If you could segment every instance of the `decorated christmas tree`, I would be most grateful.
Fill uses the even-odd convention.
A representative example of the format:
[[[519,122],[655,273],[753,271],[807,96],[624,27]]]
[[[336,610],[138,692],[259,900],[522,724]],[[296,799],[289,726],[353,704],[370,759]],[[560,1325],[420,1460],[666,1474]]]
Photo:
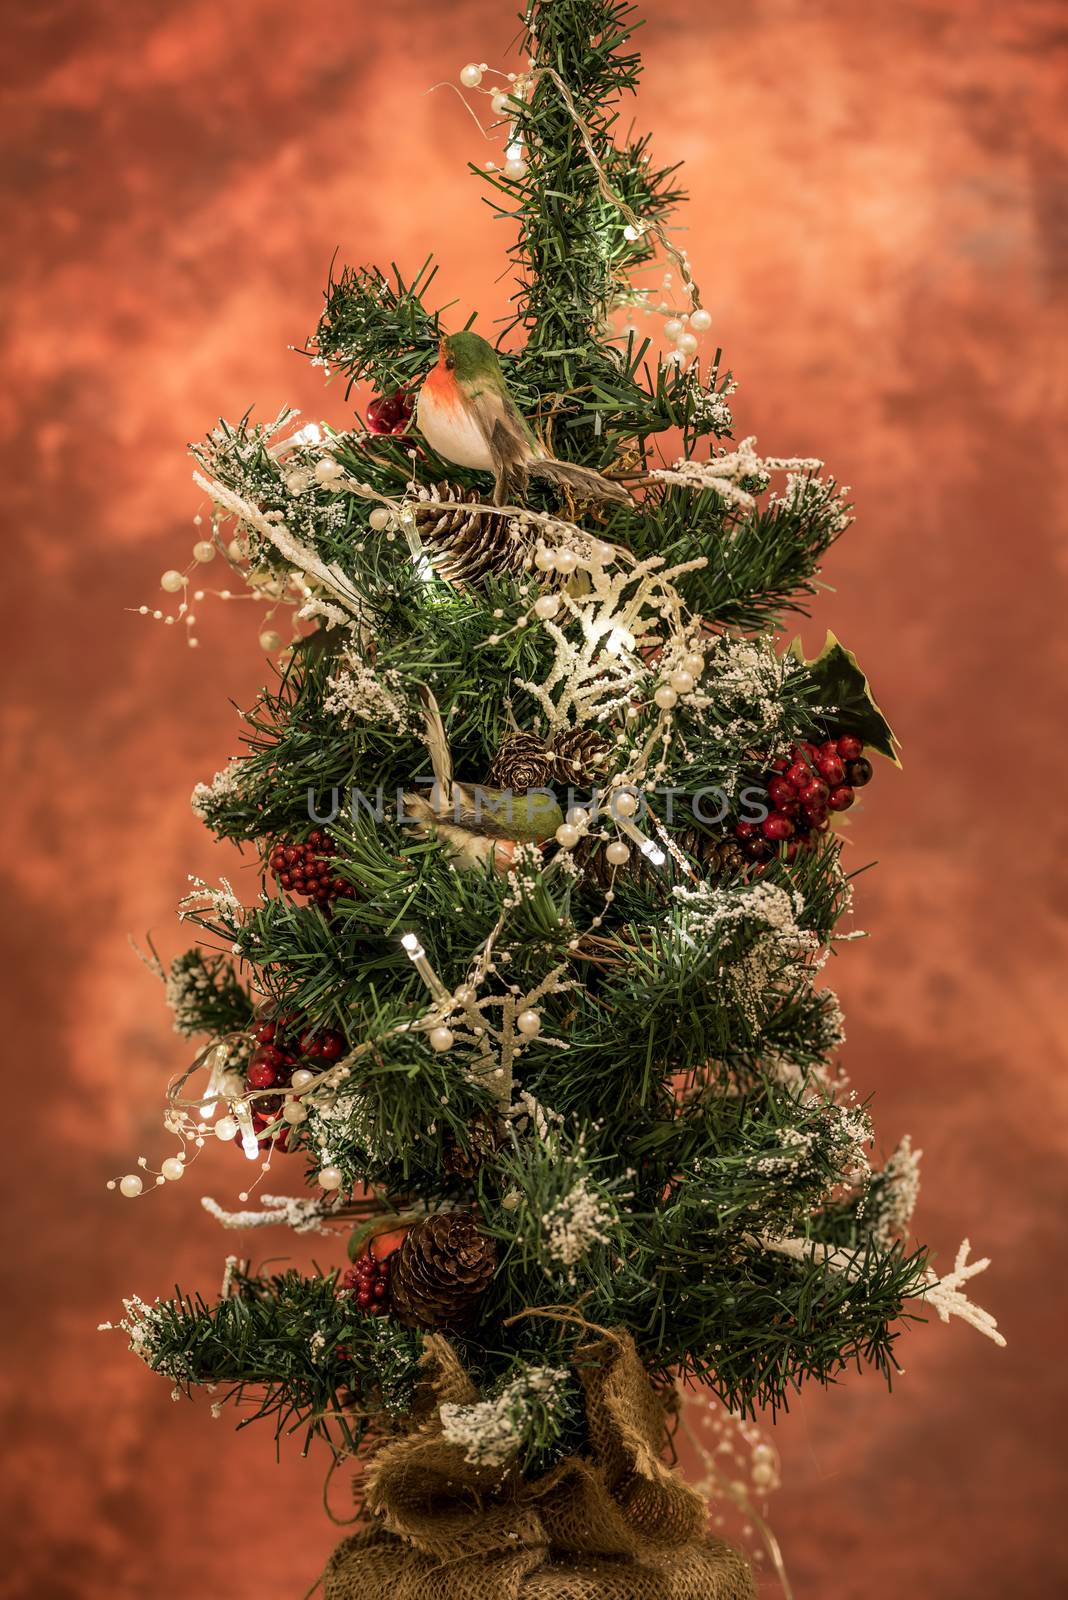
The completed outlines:
[[[767,456],[733,433],[731,390],[691,268],[668,228],[682,191],[619,118],[641,72],[627,0],[531,0],[518,75],[471,63],[459,77],[502,148],[500,163],[475,170],[509,232],[515,313],[496,329],[431,303],[433,268],[335,273],[307,354],[368,403],[353,429],[224,422],[193,450],[212,525],[188,571],[163,574],[181,620],[199,567],[216,558],[268,605],[271,681],[246,715],[242,748],[192,802],[207,827],[260,864],[258,898],[196,882],[180,911],[199,941],[159,975],[193,1055],[170,1088],[164,1126],[175,1142],[154,1181],[180,1180],[210,1137],[234,1143],[241,1211],[204,1201],[225,1226],[322,1234],[328,1264],[313,1277],[230,1258],[222,1299],[129,1300],[124,1325],[139,1356],[180,1389],[249,1402],[280,1431],[303,1430],[353,1465],[364,1522],[327,1568],[326,1597],[734,1597],[752,1593],[747,1563],[707,1531],[705,1499],[665,1462],[685,1389],[709,1391],[738,1422],[781,1409],[800,1385],[867,1364],[888,1378],[908,1318],[958,1315],[1000,1342],[993,1320],[967,1300],[968,1245],[944,1274],[906,1237],[919,1175],[908,1141],[879,1165],[868,1110],[838,1064],[843,1018],[823,972],[852,900],[841,824],[896,742],[855,657],[832,637],[812,661],[790,640],[789,615],[804,612],[829,549],[851,523],[845,493],[817,460]],[[753,1468],[754,1495],[775,1478],[763,1445]],[[134,1199],[151,1167],[117,1181]]]

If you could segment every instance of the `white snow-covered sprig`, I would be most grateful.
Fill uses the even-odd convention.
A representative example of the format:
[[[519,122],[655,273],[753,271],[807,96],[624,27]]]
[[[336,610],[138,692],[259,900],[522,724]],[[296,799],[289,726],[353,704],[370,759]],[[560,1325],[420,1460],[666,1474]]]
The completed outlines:
[[[190,798],[190,804],[195,816],[202,822],[210,823],[221,805],[241,797],[242,791],[241,779],[246,765],[245,758],[235,757],[222,769],[216,772],[210,784],[201,782],[196,785]]]
[[[874,1181],[863,1217],[875,1243],[885,1249],[908,1230],[920,1191],[920,1164],[923,1152],[913,1149],[910,1136],[905,1135]]]
[[[299,1233],[331,1235],[336,1231],[325,1224],[324,1218],[328,1213],[333,1201],[315,1197],[279,1196],[265,1194],[260,1197],[262,1210],[227,1211],[210,1196],[202,1196],[201,1206],[226,1229],[264,1228],[269,1226],[284,1225]]]
[[[195,914],[209,912],[217,918],[218,922],[235,932],[243,917],[244,909],[227,878],[220,878],[221,889],[211,889],[205,881],[194,875],[189,875],[189,881],[194,887],[179,901],[179,920],[183,921]]]
[[[399,673],[388,669],[376,672],[369,664],[351,651],[343,659],[338,670],[328,681],[328,694],[322,707],[325,711],[338,717],[345,727],[361,721],[390,726],[400,733],[411,732],[421,725],[419,717],[405,703],[403,679]]]
[[[651,469],[649,481],[701,491],[712,490],[730,507],[743,511],[752,510],[756,503],[756,495],[769,487],[772,473],[785,472],[797,475],[814,475],[822,470],[823,462],[816,458],[796,458],[760,457],[755,450],[755,435],[740,442],[734,451],[711,456],[707,459],[680,458],[669,467]]]
[[[529,1368],[505,1387],[496,1398],[470,1404],[444,1403],[439,1408],[443,1440],[461,1448],[468,1463],[480,1466],[503,1466],[521,1448],[535,1405],[552,1409],[571,1377],[567,1369],[539,1366]]]
[[[959,1247],[953,1270],[942,1277],[928,1268],[921,1285],[912,1296],[932,1306],[941,1321],[947,1324],[954,1316],[968,1324],[1000,1346],[1007,1344],[993,1316],[970,1301],[963,1292],[963,1285],[990,1267],[989,1257],[969,1262],[970,1243],[966,1238]],[[859,1277],[863,1269],[864,1249],[828,1246],[815,1240],[796,1237],[775,1238],[768,1235],[750,1238],[749,1242],[765,1250],[805,1263],[817,1263],[829,1271],[842,1274],[852,1280]]]
[[[555,1203],[541,1218],[546,1249],[550,1257],[570,1271],[597,1244],[608,1244],[610,1237],[608,1230],[615,1219],[614,1210],[604,1195],[591,1187],[588,1175],[582,1174],[567,1194]]]

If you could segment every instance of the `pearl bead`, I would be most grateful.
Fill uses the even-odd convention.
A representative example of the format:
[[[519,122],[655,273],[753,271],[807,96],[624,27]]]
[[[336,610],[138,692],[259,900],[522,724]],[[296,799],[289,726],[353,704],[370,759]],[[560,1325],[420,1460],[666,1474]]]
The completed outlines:
[[[143,1184],[141,1177],[136,1174],[128,1174],[122,1177],[119,1185],[121,1193],[128,1198],[133,1198],[142,1194]]]
[[[321,1188],[330,1191],[335,1191],[341,1188],[344,1176],[337,1166],[329,1165],[324,1167],[317,1173],[317,1180]]]
[[[183,1160],[173,1156],[163,1161],[161,1165],[161,1176],[168,1181],[177,1181],[184,1176],[185,1168]]]
[[[227,548],[227,554],[230,560],[236,563],[242,561],[245,557],[246,553],[239,540],[235,538],[228,543]]]
[[[703,655],[692,653],[683,656],[682,667],[696,679],[703,672],[705,664]]]
[[[753,1465],[752,1474],[753,1482],[760,1487],[770,1486],[775,1480],[775,1468],[768,1462],[758,1462]]]
[[[393,519],[391,511],[386,507],[377,505],[371,512],[369,518],[369,525],[377,531],[383,531],[391,525]]]
[[[182,573],[174,569],[169,569],[163,573],[160,579],[160,586],[164,591],[172,593],[180,591],[184,586],[184,578]]]
[[[293,1072],[291,1079],[291,1086],[295,1091],[300,1092],[308,1088],[315,1080],[315,1073],[307,1069],[299,1069]]]
[[[662,710],[669,710],[676,705],[678,698],[676,691],[668,685],[662,685],[655,692],[654,699],[657,706]]]
[[[555,552],[551,549],[544,546],[539,546],[535,553],[534,564],[539,570],[550,571],[554,569],[556,564]]]
[[[199,563],[205,564],[213,560],[217,554],[215,544],[208,540],[196,542],[193,548],[194,559]]]
[[[455,992],[454,998],[457,1005],[464,1008],[473,1004],[477,998],[476,992],[472,986],[468,985],[461,985]]]
[[[555,832],[555,840],[563,849],[573,849],[578,842],[581,836],[579,828],[572,824],[565,822],[558,827]]]
[[[621,790],[614,795],[611,803],[614,814],[626,817],[631,817],[637,812],[639,803],[637,796],[633,792],[626,790]]]
[[[232,1117],[224,1116],[217,1121],[214,1126],[214,1131],[216,1138],[223,1142],[232,1141],[237,1134],[238,1126],[236,1122]]]
[[[454,1035],[448,1027],[441,1025],[430,1030],[429,1038],[433,1049],[438,1052],[448,1051],[454,1043]]]
[[[461,84],[469,88],[476,88],[481,84],[483,75],[480,66],[475,63],[469,63],[463,67],[459,75]]]
[[[664,333],[667,338],[673,340],[677,339],[683,331],[683,323],[677,318],[670,318],[664,322]]]
[[[699,341],[694,333],[684,332],[677,338],[677,350],[685,354],[692,354],[697,350]]]
[[[281,637],[276,631],[267,629],[259,635],[259,646],[267,653],[271,653],[281,648],[283,642]]]
[[[589,813],[584,807],[576,805],[570,808],[566,815],[566,821],[571,824],[580,828],[589,824]]]
[[[282,1110],[282,1118],[289,1125],[296,1126],[307,1120],[308,1113],[305,1107],[297,1100],[288,1100]]]
[[[555,566],[557,571],[566,575],[573,573],[577,568],[579,563],[578,555],[570,549],[564,548],[557,551],[555,557]]]
[[[707,310],[703,308],[698,308],[692,312],[690,319],[691,327],[701,332],[705,331],[711,327],[712,321],[711,313]]]
[[[243,1097],[245,1091],[244,1078],[237,1072],[227,1072],[222,1075],[219,1086],[222,1096],[228,1100],[237,1100]]]
[[[511,109],[511,95],[505,91],[498,91],[491,97],[491,108],[496,116],[506,116]]]
[[[606,857],[610,864],[617,866],[621,866],[627,863],[630,858],[630,849],[623,841],[616,840],[609,844],[606,850]]]
[[[559,610],[560,606],[559,596],[548,594],[539,597],[534,606],[534,612],[540,619],[547,620],[553,618]]]
[[[519,1032],[528,1038],[537,1036],[541,1028],[541,1020],[539,1014],[534,1009],[527,1009],[519,1013],[516,1021]]]
[[[686,694],[693,690],[695,683],[693,676],[687,670],[681,669],[674,672],[670,675],[669,682],[672,688],[680,694]]]
[[[316,478],[322,483],[329,483],[343,476],[345,468],[332,457],[326,456],[319,460],[314,468]]]
[[[503,168],[503,172],[506,178],[517,181],[525,177],[528,171],[528,163],[520,158],[507,160]]]

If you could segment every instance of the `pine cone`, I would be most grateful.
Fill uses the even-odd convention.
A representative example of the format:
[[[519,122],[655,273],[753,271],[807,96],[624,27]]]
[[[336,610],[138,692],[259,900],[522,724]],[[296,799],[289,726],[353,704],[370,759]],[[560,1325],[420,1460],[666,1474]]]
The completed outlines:
[[[390,1296],[393,1311],[402,1325],[413,1328],[444,1329],[462,1326],[474,1315],[477,1301],[487,1287],[496,1269],[497,1253],[495,1242],[481,1231],[470,1213],[438,1212],[412,1225],[391,1261]]]
[[[490,771],[490,782],[500,788],[518,792],[542,786],[551,778],[553,762],[542,739],[534,733],[520,732],[506,738],[496,753]]]
[[[429,488],[420,487],[414,513],[416,527],[437,574],[446,581],[461,587],[477,584],[489,576],[517,576],[534,570],[533,557],[537,539],[533,526],[522,530],[512,519],[481,501],[476,491],[443,482]]]
[[[555,737],[551,754],[552,767],[551,776],[553,782],[574,787],[591,787],[605,767],[610,746],[599,732],[591,728],[575,728]]]
[[[469,1181],[476,1177],[484,1161],[495,1153],[500,1143],[500,1134],[496,1122],[489,1116],[480,1113],[467,1126],[467,1149],[463,1148],[454,1138],[450,1137],[443,1153],[443,1168],[446,1174]]]

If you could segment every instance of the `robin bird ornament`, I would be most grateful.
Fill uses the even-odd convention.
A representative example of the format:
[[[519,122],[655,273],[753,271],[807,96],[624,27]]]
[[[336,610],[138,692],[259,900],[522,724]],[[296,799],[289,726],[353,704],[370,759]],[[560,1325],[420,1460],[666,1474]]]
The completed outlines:
[[[438,360],[423,382],[418,395],[417,425],[429,444],[443,459],[458,465],[495,474],[494,505],[506,505],[523,496],[530,478],[541,478],[569,489],[576,497],[623,505],[633,504],[627,491],[592,469],[557,460],[546,451],[514,404],[494,348],[478,334],[466,331],[442,337]]]

